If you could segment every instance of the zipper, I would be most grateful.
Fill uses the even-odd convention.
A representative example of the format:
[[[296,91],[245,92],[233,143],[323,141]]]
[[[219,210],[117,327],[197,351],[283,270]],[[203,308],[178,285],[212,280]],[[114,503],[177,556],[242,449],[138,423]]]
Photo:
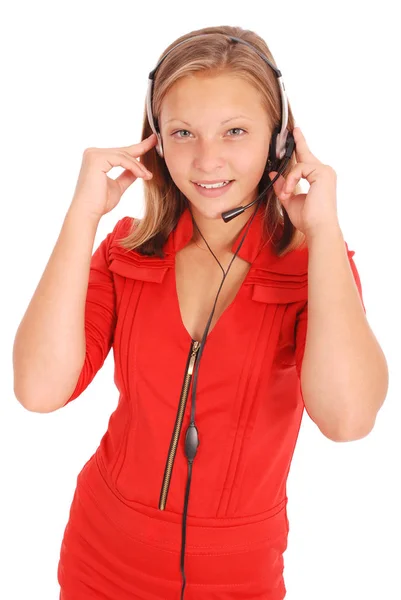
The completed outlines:
[[[189,358],[185,374],[179,402],[175,425],[173,431],[162,484],[159,505],[159,509],[164,511],[166,504],[167,498],[175,456],[182,425],[190,384],[198,350],[200,346],[200,341],[192,340]]]

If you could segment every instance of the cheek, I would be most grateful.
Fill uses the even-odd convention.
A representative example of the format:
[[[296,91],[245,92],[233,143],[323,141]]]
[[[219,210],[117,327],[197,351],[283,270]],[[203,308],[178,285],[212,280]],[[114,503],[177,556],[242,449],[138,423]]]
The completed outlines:
[[[184,194],[188,193],[188,186],[192,185],[188,181],[189,176],[188,173],[190,172],[188,164],[188,156],[186,159],[186,163],[184,157],[177,157],[177,155],[173,153],[166,153],[165,151],[164,157],[165,163],[170,176],[173,182],[178,189]]]
[[[182,147],[180,148],[169,146],[163,145],[164,153],[164,160],[172,178],[175,179],[181,179],[185,178],[189,168],[190,162],[188,154],[184,152]]]
[[[259,181],[263,174],[268,156],[268,149],[263,144],[260,143],[254,144],[245,147],[245,144],[239,149],[237,155],[233,158],[232,165],[238,175],[251,182],[256,183]]]
[[[256,186],[259,182],[262,177],[266,165],[267,155],[265,160],[259,156],[252,155],[254,156],[250,158],[249,156],[245,158],[238,167],[237,172],[239,177],[241,177],[244,182],[246,181],[250,187]]]

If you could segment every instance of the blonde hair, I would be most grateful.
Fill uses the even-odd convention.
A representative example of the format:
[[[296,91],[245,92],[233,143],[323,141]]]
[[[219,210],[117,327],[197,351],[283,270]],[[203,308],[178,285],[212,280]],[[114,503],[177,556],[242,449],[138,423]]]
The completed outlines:
[[[153,91],[153,116],[157,129],[162,102],[171,87],[180,79],[197,74],[214,75],[233,73],[255,87],[261,94],[272,131],[281,121],[281,101],[279,88],[276,76],[271,68],[250,48],[244,44],[232,44],[226,36],[231,35],[242,39],[252,44],[276,66],[275,62],[264,40],[252,31],[230,26],[218,26],[199,29],[183,35],[170,44],[162,54],[160,58],[176,44],[195,35],[208,34],[207,43],[201,38],[188,41],[175,49],[165,59],[156,72]],[[135,250],[144,255],[164,258],[163,246],[189,202],[173,181],[164,161],[153,146],[140,160],[153,174],[152,180],[143,180],[145,199],[145,211],[142,219],[134,219],[129,234],[119,240],[122,247],[128,250]],[[275,255],[281,256],[296,247],[304,241],[304,235],[293,226],[285,209],[282,205],[271,187],[260,201],[264,206],[264,237],[272,239]],[[142,140],[151,135],[152,131],[148,119],[145,105],[142,132]],[[266,170],[258,185],[258,195],[265,188],[270,179]],[[294,151],[282,175],[285,177],[296,163]],[[289,102],[288,101],[288,130],[293,131],[294,120]],[[302,192],[298,183],[294,193]],[[275,235],[276,229],[280,232],[280,236]],[[252,212],[256,209],[251,207]]]

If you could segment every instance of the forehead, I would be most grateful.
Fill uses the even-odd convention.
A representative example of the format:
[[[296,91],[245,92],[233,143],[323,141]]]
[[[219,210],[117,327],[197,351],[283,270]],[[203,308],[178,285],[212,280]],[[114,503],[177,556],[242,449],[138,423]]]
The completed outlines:
[[[173,118],[184,120],[193,124],[198,123],[203,119],[216,121],[220,122],[236,115],[242,114],[254,119],[260,118],[265,111],[263,106],[261,93],[250,83],[234,74],[221,74],[212,76],[198,75],[184,77],[173,84],[162,101],[160,112],[160,122],[164,123]]]

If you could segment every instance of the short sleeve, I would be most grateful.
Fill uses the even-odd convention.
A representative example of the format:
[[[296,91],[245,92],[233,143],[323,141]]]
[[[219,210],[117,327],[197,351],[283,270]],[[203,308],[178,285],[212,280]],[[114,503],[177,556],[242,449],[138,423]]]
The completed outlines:
[[[304,306],[298,314],[297,316],[295,330],[295,354],[296,366],[299,378],[301,377],[301,369],[304,353],[306,340],[307,326],[307,317],[308,303],[306,302]],[[358,290],[364,312],[366,315],[366,310],[363,299],[361,283],[359,274],[353,258],[356,251],[348,250],[348,246],[346,243],[346,248],[350,265],[353,273],[355,282]]]
[[[64,406],[79,396],[88,386],[104,363],[113,343],[116,320],[116,307],[114,283],[112,273],[109,269],[109,251],[110,245],[116,234],[120,221],[99,245],[93,254],[91,259],[85,307],[85,327],[86,349],[85,360],[75,388],[71,395],[65,403]]]

